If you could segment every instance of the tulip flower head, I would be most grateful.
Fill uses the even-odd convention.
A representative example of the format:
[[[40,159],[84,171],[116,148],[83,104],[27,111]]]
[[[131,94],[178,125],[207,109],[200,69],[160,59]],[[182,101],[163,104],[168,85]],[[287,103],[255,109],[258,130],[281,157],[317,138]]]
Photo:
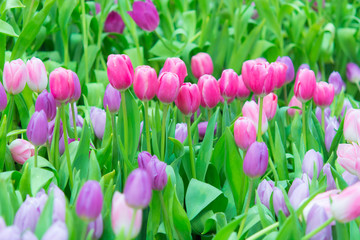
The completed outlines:
[[[330,106],[333,101],[335,92],[334,91],[334,86],[325,82],[317,82],[314,94],[314,101],[316,105],[321,107],[323,108],[329,106]]]
[[[337,95],[341,93],[341,91],[346,89],[346,85],[343,81],[340,74],[339,73],[334,71],[330,74],[328,82],[334,86],[334,91],[336,96]]]
[[[253,101],[247,101],[244,105],[242,109],[243,116],[249,118],[253,122],[256,127],[256,132],[257,130],[257,129],[259,118],[259,107],[257,103]],[[261,129],[263,135],[267,130],[268,128],[268,122],[266,116],[265,110],[263,107],[262,118],[262,122]]]
[[[161,161],[154,155],[147,164],[146,167],[147,172],[151,179],[152,187],[153,190],[161,191],[166,185],[168,180],[168,176],[166,172],[167,163]]]
[[[24,164],[26,160],[28,160],[30,157],[34,156],[35,147],[29,142],[25,140],[21,139],[15,139],[17,140],[12,141],[9,147],[12,157],[14,161],[20,164]]]
[[[135,94],[140,100],[145,101],[151,100],[156,95],[158,88],[158,82],[157,75],[155,69],[154,69],[149,66],[140,66],[135,69],[134,81],[133,85]]]
[[[307,173],[311,180],[314,177],[318,178],[323,166],[323,158],[321,154],[312,149],[308,151],[307,151],[304,157],[302,164],[302,168],[303,172]],[[314,168],[316,168],[316,172],[313,171],[315,171]]]
[[[336,196],[335,195],[331,204],[331,211],[333,216],[337,221],[345,223],[351,221],[360,216],[360,183],[356,183],[342,191],[339,195]]]
[[[76,204],[76,212],[79,217],[82,218],[94,221],[100,214],[102,209],[103,203],[103,196],[100,184],[96,181],[92,180],[88,180],[82,187],[79,192]]]
[[[31,60],[28,60],[26,64],[28,74],[27,83],[30,89],[38,93],[42,92],[47,86],[48,82],[46,69],[44,64],[40,59],[33,57],[32,56]]]
[[[133,4],[133,11],[129,11],[127,12],[130,16],[141,29],[151,32],[155,30],[159,24],[159,20],[160,21],[158,12],[155,6],[151,0],[146,0],[145,2],[141,1],[135,1]]]
[[[106,112],[102,109],[94,107],[91,107],[90,113],[90,117],[93,127],[95,135],[100,139],[102,139],[104,134],[106,121]]]
[[[293,81],[294,77],[294,72],[295,72],[293,64],[291,58],[287,56],[283,56],[285,57],[278,57],[276,61],[279,62],[286,64],[287,66],[285,81],[287,83]]]
[[[44,111],[47,117],[47,120],[50,121],[54,119],[56,115],[56,103],[54,98],[53,95],[45,90],[37,97],[37,99],[35,105],[35,111],[40,112],[40,111]]]
[[[266,95],[263,100],[263,108],[265,112],[267,119],[269,120],[273,119],[276,113],[277,109],[278,96],[276,94],[272,93],[271,93],[267,95]]]
[[[179,93],[175,102],[176,105],[179,109],[184,115],[190,115],[196,112],[198,109],[200,105],[201,98],[200,91],[197,85],[195,84],[188,83],[184,83],[179,89]]]
[[[25,87],[28,78],[29,78],[27,69],[25,64],[21,59],[17,59],[10,62],[6,62],[4,66],[3,73],[3,82],[5,90],[11,94],[15,95],[21,92],[22,92]]]
[[[35,112],[32,116],[28,125],[27,130],[27,136],[31,143],[35,145],[35,146],[39,146],[45,144],[48,138],[48,130],[47,125],[48,127],[48,122],[46,114],[42,109],[40,112]],[[46,126],[45,128],[43,127]]]
[[[176,139],[182,143],[185,141],[188,136],[187,125],[186,123],[178,123],[176,124],[175,135],[175,139]]]
[[[275,87],[278,89],[282,87],[286,81],[287,74],[287,70],[288,66],[284,63],[280,62],[274,62],[270,64],[273,68],[273,76],[275,83]]]
[[[234,128],[234,138],[236,143],[238,147],[245,151],[249,148],[251,144],[253,144],[256,140],[256,128],[253,122],[249,118],[245,117],[240,117],[235,121]]]
[[[180,81],[178,75],[174,73],[168,72],[162,72],[159,77],[159,85],[158,90],[156,95],[160,101],[166,104],[168,104],[174,101],[177,97],[179,93],[180,85]]]
[[[116,89],[120,91],[124,91],[130,87],[133,81],[134,73],[133,66],[130,59],[127,55],[121,54],[123,55],[117,54],[112,54],[108,56],[107,65],[107,74],[110,84]]]
[[[194,76],[198,79],[202,76],[206,74],[207,74],[211,75],[213,72],[213,63],[210,55],[206,53],[198,53],[191,58],[191,69]]]
[[[250,91],[245,85],[241,74],[238,78],[238,85],[236,97],[237,98],[241,100],[244,100],[248,98],[251,92]]]
[[[288,194],[291,205],[296,209],[301,205],[303,201],[307,199],[309,196],[309,186],[307,182],[299,178],[296,178],[293,182],[289,190]]]
[[[315,205],[310,209],[308,216],[307,217],[306,234],[310,233],[319,227],[328,220],[328,217],[325,210],[321,206]],[[312,239],[332,239],[332,235],[331,226],[330,224],[323,229],[311,238]]]
[[[75,87],[74,82],[73,75],[72,71],[68,70],[65,69],[60,67],[51,72],[49,78],[50,91],[56,101],[61,102],[65,102],[69,100],[73,96]]]
[[[237,94],[238,86],[238,76],[234,70],[232,69],[225,69],[222,73],[221,77],[219,80],[219,82],[220,92],[223,98],[227,100],[234,98]]]
[[[148,174],[146,170],[138,168],[131,172],[126,181],[124,191],[126,203],[130,206],[137,209],[142,209],[148,206],[152,196],[152,186],[151,179]]]
[[[220,94],[220,89],[217,81],[213,76],[205,74],[200,77],[198,81],[198,86],[200,91],[201,97],[201,106],[205,108],[207,107],[211,109],[212,108],[213,108],[219,103],[221,95]]]
[[[115,113],[119,111],[121,100],[121,95],[119,91],[117,89],[113,88],[111,84],[108,84],[105,91],[103,101],[104,109],[109,108],[109,110],[111,113]]]
[[[353,142],[352,144],[339,144],[337,151],[338,160],[337,158],[337,160],[340,165],[350,173],[357,176],[358,177],[360,177],[360,147],[357,143]]]
[[[355,63],[350,62],[350,63],[347,64],[346,71],[346,75],[349,81],[355,83],[360,82],[360,70],[359,66]]]
[[[244,159],[243,166],[244,173],[248,176],[252,178],[256,178],[262,176],[266,171],[268,164],[268,150],[266,144],[263,142],[255,142],[250,145],[250,146],[246,154]]]
[[[274,189],[274,182],[270,181],[267,181],[265,178],[259,185],[256,191],[262,204],[266,206],[269,210],[270,208],[270,199]]]
[[[186,66],[184,62],[179,58],[167,58],[162,69],[161,73],[168,72],[170,72],[175,74],[178,76],[180,83],[180,87],[184,82],[184,80],[186,77],[188,75]]]
[[[282,191],[278,187],[274,187],[273,194],[273,199],[272,197],[273,203],[273,205],[276,216],[279,216],[279,212],[281,211],[283,212],[285,216],[289,216],[290,214],[285,202],[284,196]]]
[[[125,24],[121,16],[118,12],[114,11],[111,11],[108,15],[105,21],[104,26],[104,32],[122,34],[125,28]],[[112,35],[110,35],[110,37],[115,37]]]
[[[360,139],[360,109],[351,109],[347,111],[345,116],[343,132],[345,140],[352,142],[358,142]]]
[[[7,96],[4,88],[1,82],[0,83],[0,112],[4,110],[6,108],[7,104]]]
[[[150,161],[152,157],[152,155],[148,152],[147,151],[143,151],[138,154],[138,164],[139,168],[146,170],[146,167],[147,165]]]
[[[299,107],[301,109],[302,107],[302,103],[294,96],[293,96],[290,101],[288,106],[291,107]],[[300,115],[302,114],[302,110],[290,108],[287,111],[290,116],[294,116],[297,111]]]
[[[304,102],[306,102],[312,98],[314,94],[316,86],[316,80],[314,72],[312,70],[304,69],[303,69],[298,72],[295,82],[294,91],[295,96],[297,97],[299,101]]]

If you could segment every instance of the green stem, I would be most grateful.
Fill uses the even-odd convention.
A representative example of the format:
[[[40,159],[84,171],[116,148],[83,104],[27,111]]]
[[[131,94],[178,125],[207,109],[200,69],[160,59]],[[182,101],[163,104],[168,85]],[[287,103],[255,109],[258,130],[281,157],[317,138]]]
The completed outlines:
[[[306,102],[302,103],[302,121],[303,119],[302,125],[303,135],[304,141],[305,151],[307,150],[306,137],[306,103],[304,103]]]
[[[133,228],[136,217],[136,212],[137,214],[138,209],[134,208],[136,209],[133,209],[133,214],[131,220],[129,231],[127,235],[126,240],[130,240],[131,238]]]
[[[15,106],[14,95],[10,94],[10,99],[9,110],[9,114],[7,120],[7,129],[8,131],[6,132],[10,132],[12,130],[12,126],[14,110]]]
[[[260,100],[259,113],[258,123],[257,140],[258,142],[262,142],[262,116],[263,102],[263,98],[264,97],[260,96]]]
[[[67,161],[68,173],[69,171],[70,186],[72,189],[73,185],[73,173],[71,164],[70,155],[68,144],[67,130],[66,128],[67,124],[67,120],[65,114],[65,105],[63,102],[61,105],[61,115],[63,126],[64,142],[66,159]]]
[[[69,61],[69,49],[68,38],[66,37],[67,38],[63,38],[64,50],[64,64],[67,68]]]
[[[77,129],[76,122],[75,109],[74,102],[72,102],[71,105],[72,117],[73,123],[74,133],[74,137],[77,142],[78,140]]]
[[[161,204],[163,211],[164,222],[165,228],[166,233],[169,240],[171,240],[173,239],[172,234],[172,230],[170,225],[170,221],[166,207],[164,201],[163,197],[161,193],[161,191],[156,191],[159,196]]]
[[[190,118],[188,115],[186,118],[187,127],[188,137],[189,151],[190,157],[190,161],[191,167],[192,177],[196,179],[195,162],[194,154],[192,144],[191,129]]]
[[[237,239],[239,239],[242,233],[245,226],[246,219],[250,204],[252,196],[253,181],[254,180],[250,178],[249,192],[247,200],[244,214],[245,216],[241,223],[240,227],[238,232]]]
[[[249,240],[253,240],[257,239],[268,232],[269,232],[278,227],[279,226],[279,222],[275,222],[275,223],[267,227],[256,233],[248,238],[246,239]]]
[[[324,134],[325,132],[325,117],[324,108],[321,108],[321,123]]]
[[[6,35],[4,34],[0,34],[0,68],[2,71],[5,63],[6,46]]]
[[[85,83],[86,85],[89,81],[88,72],[89,74],[88,65],[88,40],[87,36],[86,19],[86,13],[85,4],[85,0],[81,0],[82,16],[83,39],[84,51],[85,69]]]
[[[284,94],[284,101],[286,107],[288,104],[287,88],[287,83],[286,82],[283,86]]]
[[[210,121],[212,114],[212,109],[208,108],[208,121]]]
[[[37,162],[38,152],[38,146],[35,146],[34,153],[34,167],[37,167],[38,166]]]
[[[147,146],[147,150],[151,155],[151,151],[150,136],[150,128],[148,116],[148,103],[149,105],[148,101],[145,101],[144,104],[145,111],[144,113],[145,117],[145,121],[146,137]]]
[[[169,104],[164,104],[163,107],[163,111],[162,128],[161,145],[161,160],[165,162],[165,155],[166,131],[166,118],[169,106]]]
[[[126,100],[126,95],[125,91],[121,91],[122,109],[123,113],[123,118],[124,126],[123,124],[124,130],[124,147],[126,152],[125,157],[128,158],[127,150],[128,148],[128,121],[127,117]]]
[[[311,238],[321,231],[322,230],[332,222],[335,220],[334,217],[331,217],[316,229],[311,232],[302,238],[301,240],[307,240]]]
[[[46,144],[48,159],[48,160],[54,167],[54,162],[52,160],[50,148],[50,144],[48,140],[47,140]]]
[[[274,176],[275,180],[275,182],[278,182],[279,181],[279,177],[276,170],[273,162],[272,159],[276,159],[274,158],[276,157],[274,152],[275,150],[272,134],[270,128],[269,126],[268,131],[270,146],[273,158],[269,158],[269,164]]]
[[[119,154],[118,153],[117,132],[116,129],[115,114],[114,112],[111,116],[112,129],[113,133],[112,131],[113,137],[112,135],[113,141],[113,148],[112,165],[112,169],[116,169],[115,170],[117,174],[119,172],[118,165]],[[123,166],[120,167],[123,169]]]

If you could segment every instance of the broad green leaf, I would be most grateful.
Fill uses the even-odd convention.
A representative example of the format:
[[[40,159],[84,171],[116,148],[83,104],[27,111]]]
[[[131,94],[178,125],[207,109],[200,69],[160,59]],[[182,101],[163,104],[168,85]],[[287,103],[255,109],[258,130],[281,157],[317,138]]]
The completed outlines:
[[[13,209],[10,198],[10,190],[9,192],[7,185],[9,184],[8,180],[6,183],[4,180],[0,180],[0,211],[1,215],[4,219],[7,224],[7,225],[11,225],[13,222],[15,211],[18,209]]]
[[[276,158],[274,160],[277,166],[278,173],[280,180],[284,180],[288,179],[287,161],[286,159],[285,150],[282,142],[281,139],[279,127],[276,121],[275,124],[275,152],[274,150]]]
[[[338,42],[340,47],[348,58],[353,61],[356,61],[357,57],[356,55],[358,48],[358,44],[356,41],[354,35],[355,37],[356,29],[354,28],[338,28],[336,34]]]
[[[240,224],[240,223],[243,219],[245,215],[243,214],[237,217],[229,223],[217,233],[213,239],[214,240],[218,240],[229,239],[229,237],[233,232],[233,231],[237,229]]]
[[[74,160],[72,164],[72,167],[77,170],[80,170],[80,176],[81,180],[86,180],[88,179],[89,169],[89,157],[90,137],[90,129],[86,120],[84,122],[82,134],[76,153]]]
[[[6,22],[0,19],[0,33],[10,36],[14,37],[18,37],[18,36],[15,32],[12,26]]]
[[[78,67],[77,72],[81,85],[84,83],[86,74],[89,74],[90,71],[96,59],[96,57],[99,51],[97,45],[89,45],[88,48],[88,70],[89,72],[86,73],[85,70],[85,55],[82,57]]]
[[[31,184],[31,169],[27,163],[23,168],[23,174],[20,180],[19,187],[20,193],[21,191],[22,198],[25,199],[27,194],[31,195],[32,197]]]
[[[30,182],[31,186],[31,190],[32,196],[35,196],[38,191],[42,188],[49,186],[54,176],[53,172],[39,168],[32,167],[31,170],[31,180]]]

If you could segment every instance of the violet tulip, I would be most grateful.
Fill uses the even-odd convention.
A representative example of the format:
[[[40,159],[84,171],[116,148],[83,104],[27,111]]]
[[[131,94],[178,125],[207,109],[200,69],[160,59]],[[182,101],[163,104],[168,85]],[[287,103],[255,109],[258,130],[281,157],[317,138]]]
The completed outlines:
[[[286,75],[285,82],[288,83],[292,81],[293,81],[295,72],[293,64],[291,58],[287,56],[282,56],[284,57],[278,57],[276,61],[279,62],[281,62],[287,65]]]
[[[21,233],[20,229],[15,225],[11,226],[6,227],[0,231],[0,239],[3,240],[22,240]]]
[[[72,71],[71,71],[74,84],[74,92],[71,98],[70,97],[70,102],[75,102],[79,100],[81,96],[81,87],[79,79],[76,73]]]
[[[355,63],[350,62],[350,63],[347,64],[346,69],[346,75],[349,81],[355,83],[356,83],[360,82],[360,70],[359,66]]]
[[[133,81],[134,73],[133,67],[130,59],[127,55],[123,54],[122,55],[118,54],[112,54],[108,56],[107,65],[107,74],[110,84],[116,89],[120,91],[122,91],[128,89],[131,85]]]
[[[302,168],[303,172],[307,173],[311,180],[314,177],[318,178],[323,166],[323,158],[321,154],[312,149],[308,151],[307,151],[304,157],[302,164]],[[314,172],[314,168],[316,167],[316,172]]]
[[[335,95],[337,95],[341,93],[341,91],[346,89],[346,85],[343,81],[340,74],[338,74],[340,73],[335,71],[330,74],[328,82],[335,87],[334,88]]]
[[[39,59],[35,57],[32,57],[30,61],[29,59],[26,64],[28,74],[27,83],[30,89],[34,91],[39,93],[46,89],[48,82],[46,69],[44,63]]]
[[[17,59],[10,62],[6,62],[4,66],[3,73],[3,82],[5,90],[11,94],[15,95],[23,91],[24,87],[25,89],[26,82],[28,78],[28,74],[27,69],[25,64],[21,59]]]
[[[325,82],[319,82],[315,84],[317,85],[316,86],[313,98],[316,105],[322,108],[329,106],[330,106],[333,101],[335,92],[334,91],[334,86]]]
[[[279,89],[280,88],[283,86],[286,80],[287,72],[287,68],[288,68],[286,64],[281,62],[274,62],[270,64],[273,68],[273,76],[275,83],[275,88]]]
[[[9,146],[9,147],[13,160],[21,165],[25,163],[25,161],[29,159],[30,157],[34,156],[35,148],[31,143],[25,140],[21,139],[15,139],[14,142],[13,140]]]
[[[49,194],[53,192],[54,196],[53,209],[53,213],[52,220],[53,218],[53,223],[57,221],[61,221],[65,222],[66,208],[66,200],[64,192],[56,185],[53,183],[51,183],[48,192]]]
[[[242,109],[243,116],[249,118],[254,124],[256,128],[256,131],[258,131],[257,126],[258,126],[259,116],[259,106],[253,101],[247,101],[244,105]],[[263,135],[267,130],[268,128],[268,123],[264,109],[262,111],[262,118],[261,131]]]
[[[237,145],[240,148],[244,151],[246,151],[250,146],[252,144],[256,141],[256,128],[253,122],[249,118],[245,117],[240,117],[235,121],[234,128],[234,138]]]
[[[274,187],[272,201],[273,199],[273,205],[276,216],[279,216],[279,212],[281,211],[286,215],[284,216],[289,216],[290,214],[288,209],[286,205],[283,193],[278,187]]]
[[[127,12],[130,16],[140,28],[146,31],[152,32],[153,31],[158,27],[160,21],[158,12],[155,6],[151,0],[146,0],[145,2],[141,1],[135,1],[133,4],[133,11],[129,11]]]
[[[265,112],[267,119],[269,120],[273,119],[276,113],[277,109],[278,96],[276,94],[272,93],[271,93],[267,95],[266,95],[263,100],[263,108]]]
[[[349,186],[353,185],[359,181],[359,178],[355,175],[352,174],[345,170],[342,175],[342,177],[348,185]]]
[[[316,80],[314,72],[312,70],[304,69],[303,69],[298,72],[295,82],[294,91],[295,96],[297,97],[299,101],[304,102],[306,102],[312,98],[314,94],[316,86]]]
[[[106,112],[102,109],[95,107],[91,107],[90,113],[90,117],[94,131],[95,135],[100,139],[102,139],[104,134],[106,121]]]
[[[32,232],[30,230],[26,230],[28,231],[23,232],[21,239],[22,240],[38,240],[37,236]]]
[[[357,175],[355,176],[360,177],[360,147],[357,143],[353,142],[352,144],[339,144],[337,151],[338,160],[337,158],[337,160],[340,165],[345,169],[352,174]]]
[[[251,178],[256,178],[262,176],[266,171],[268,164],[268,150],[266,144],[263,142],[255,142],[250,145],[244,159],[243,166],[244,173]]]
[[[56,101],[61,102],[65,102],[69,100],[73,96],[74,92],[75,85],[74,84],[73,75],[72,71],[68,70],[65,69],[60,67],[51,72],[49,78],[50,91]]]
[[[346,112],[344,123],[343,132],[345,140],[352,142],[356,142],[360,140],[360,109],[351,109]]]
[[[330,199],[334,199],[334,198],[339,192],[339,190],[335,189],[336,190],[331,190],[321,193],[317,194],[315,198],[311,200],[307,206],[305,207],[303,213],[306,220],[307,218],[311,208],[315,205],[317,205],[321,207],[325,210],[326,213],[328,218],[329,218],[332,216],[331,212],[330,203]]]
[[[204,122],[200,122],[198,125],[199,139],[202,140],[205,136],[207,130],[208,122],[206,121]],[[215,123],[214,131],[214,135],[216,134],[217,128],[217,123]]]
[[[302,203],[305,200],[309,197],[309,186],[307,182],[299,178],[296,178],[293,182],[288,192],[289,200],[294,209],[297,209]]]
[[[267,181],[265,178],[259,185],[256,191],[262,204],[266,206],[269,210],[270,208],[270,199],[274,189],[274,182],[270,180],[271,181]]]
[[[325,130],[325,144],[327,151],[330,151],[331,145],[339,127],[339,123],[337,121],[336,117],[334,117],[328,120],[328,124]]]
[[[152,155],[148,152],[147,151],[143,151],[138,154],[138,164],[139,168],[146,170],[146,167],[149,162],[150,162]]]
[[[30,141],[33,145],[38,146],[45,144],[48,138],[48,127],[47,129],[48,124],[47,117],[44,111],[42,109],[40,112],[36,112],[33,114],[27,127],[27,136]]]
[[[157,75],[155,69],[154,69],[149,66],[138,66],[135,70],[135,72],[133,86],[135,94],[141,101],[146,101],[150,100],[155,97],[156,94],[158,89],[158,82]]]
[[[334,197],[332,202],[331,205],[331,211],[333,215],[333,216],[337,221],[345,223],[351,221],[360,216],[360,183],[353,184],[355,185],[350,186],[345,189],[338,195]]]
[[[198,86],[200,91],[201,97],[201,106],[205,108],[213,108],[219,103],[221,95],[220,94],[220,90],[219,85],[217,81],[213,76],[205,74],[200,77],[198,81]]]
[[[189,83],[185,83],[180,87],[178,95],[175,101],[176,106],[177,106],[182,113],[189,116],[197,111],[200,105],[201,97],[199,89],[197,85]]]
[[[176,74],[169,72],[162,72],[159,77],[159,85],[158,90],[156,95],[160,101],[166,104],[168,104],[172,102],[177,98],[179,91],[180,86],[180,82],[179,78]]]
[[[207,74],[211,75],[213,72],[213,63],[210,55],[202,52],[195,55],[191,58],[191,69],[194,76],[198,79],[202,76],[206,74]]]
[[[345,98],[343,104],[342,113],[341,111],[341,116],[344,117],[345,113],[351,109],[353,109],[353,108],[352,104],[348,98]],[[356,108],[358,108],[358,104],[356,103],[355,102]]]
[[[248,98],[251,92],[250,91],[245,85],[241,74],[238,78],[238,84],[236,98],[241,99],[239,100],[244,100]]]
[[[65,223],[61,221],[56,221],[58,222],[53,223],[44,234],[42,238],[42,240],[55,240],[53,239],[60,240],[67,240],[68,238],[68,231],[67,227]]]
[[[100,184],[96,181],[92,180],[88,180],[82,187],[80,190],[76,203],[76,212],[79,217],[85,219],[94,221],[100,214],[102,209],[103,203],[103,196]]]
[[[122,34],[125,28],[125,24],[121,16],[118,12],[114,11],[111,11],[108,15],[105,21],[104,26],[104,32]]]
[[[152,195],[151,180],[148,174],[145,170],[139,168],[134,170],[133,170],[128,177],[124,188],[125,199],[127,204],[132,207],[137,209],[141,209],[147,207],[151,199]]]
[[[232,69],[226,69],[222,72],[221,77],[218,82],[220,88],[220,92],[223,98],[227,100],[234,98],[237,94],[238,82],[238,76],[234,70]]]
[[[302,107],[302,103],[294,96],[293,96],[290,101],[288,106],[291,107],[299,107],[301,109]],[[290,108],[287,111],[290,116],[294,116],[297,111],[300,115],[302,114],[302,110]]]
[[[167,58],[162,69],[161,73],[168,72],[170,72],[175,74],[178,76],[180,84],[180,87],[184,82],[184,80],[186,77],[188,75],[186,66],[184,62],[179,58]]]
[[[96,219],[96,220],[89,223],[87,228],[87,232],[90,232],[88,231],[93,230],[93,238],[98,239],[100,239],[103,233],[103,219],[101,213]]]
[[[328,217],[325,211],[322,207],[317,205],[313,205],[309,212],[307,216],[306,223],[306,234],[310,233],[319,227],[328,220]],[[331,225],[328,225],[311,238],[309,239],[311,240],[315,240],[319,239],[328,240],[332,239],[332,236]]]
[[[7,96],[4,88],[0,80],[0,112],[4,110],[6,108],[7,104]]]
[[[326,191],[336,189],[336,185],[335,181],[331,172],[331,165],[328,163],[326,163],[323,168],[322,170],[325,176],[326,176],[327,182],[327,186],[326,190],[328,190]]]
[[[113,88],[111,84],[108,84],[105,91],[104,95],[103,102],[104,109],[109,108],[110,113],[115,113],[119,111],[121,101],[121,97],[120,93],[117,89]]]
[[[176,139],[182,143],[184,143],[184,142],[186,139],[188,135],[187,127],[186,123],[178,123],[176,124],[175,135],[175,139]]]
[[[39,112],[42,110],[44,111],[47,117],[47,120],[50,121],[54,119],[56,115],[56,105],[55,100],[52,94],[50,93],[45,89],[37,98],[35,105],[35,111]]]
[[[168,180],[168,176],[166,172],[167,163],[161,161],[154,155],[147,164],[146,166],[146,170],[148,174],[150,177],[152,185],[152,189],[155,190],[159,191],[163,190],[166,185]]]

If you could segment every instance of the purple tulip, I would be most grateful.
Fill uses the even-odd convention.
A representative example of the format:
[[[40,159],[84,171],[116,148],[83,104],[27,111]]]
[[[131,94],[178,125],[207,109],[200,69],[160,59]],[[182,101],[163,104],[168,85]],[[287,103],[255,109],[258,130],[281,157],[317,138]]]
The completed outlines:
[[[286,83],[293,81],[294,77],[294,67],[291,58],[287,56],[283,56],[285,57],[278,57],[276,61],[279,62],[283,63],[287,65],[286,78]]]
[[[96,15],[100,13],[101,9],[101,5],[99,3],[95,3],[95,7]]]
[[[307,174],[308,173],[303,173],[301,179],[301,180],[307,184],[309,187],[311,183],[311,180]]]
[[[323,166],[323,158],[321,154],[312,149],[307,152],[306,153],[303,160],[302,167],[303,172],[307,173],[308,175],[311,179],[312,179],[314,175],[317,179],[319,175]],[[314,173],[314,167],[316,167],[317,172],[316,176]]]
[[[38,240],[38,239],[33,232],[32,232],[28,230],[26,231],[22,234],[22,236],[21,240]]]
[[[269,210],[270,208],[270,199],[271,195],[273,192],[274,186],[274,182],[270,180],[271,181],[268,181],[264,179],[259,185],[257,189],[257,192],[260,200],[262,204],[266,206]]]
[[[334,90],[336,95],[340,94],[341,91],[346,89],[346,85],[342,79],[340,74],[339,73],[334,71],[330,74],[328,82],[334,86]]]
[[[327,151],[330,151],[330,148],[333,140],[336,134],[339,127],[339,123],[337,121],[336,117],[329,118],[327,126],[325,130],[325,144]]]
[[[344,171],[342,175],[342,176],[345,181],[349,186],[353,185],[359,181],[359,178],[355,175],[352,174],[347,171]]]
[[[158,12],[155,6],[151,0],[146,0],[145,2],[139,1],[135,1],[133,4],[133,11],[129,11],[127,12],[139,27],[146,31],[152,32],[153,31],[158,27],[160,21]]]
[[[307,222],[306,229],[306,234],[308,234],[319,227],[321,225],[326,221],[328,220],[328,217],[324,208],[319,206],[319,205],[314,204],[316,205],[313,205],[308,214],[306,222]],[[325,240],[331,240],[332,238],[331,225],[328,225],[322,230],[311,238],[309,239],[314,240],[320,240],[318,239]]]
[[[151,179],[152,185],[152,189],[155,190],[161,191],[166,185],[168,180],[168,177],[166,171],[167,164],[166,163],[161,161],[154,155],[147,164],[146,166],[146,170]]]
[[[324,110],[325,127],[326,128],[328,123],[328,119],[330,118],[331,113],[331,109],[328,107],[327,106]],[[322,124],[322,114],[321,110],[322,111],[320,107],[316,107],[315,112],[316,117],[320,124]]]
[[[148,174],[145,170],[138,168],[131,172],[126,181],[124,191],[126,203],[131,207],[134,208],[143,208],[147,207],[151,199],[152,195],[151,180]]]
[[[144,151],[138,154],[138,164],[139,168],[146,170],[146,167],[147,165],[150,161],[152,157],[152,156],[149,152],[145,151]]]
[[[42,240],[55,240],[53,239],[60,240],[68,240],[68,231],[67,227],[65,223],[61,221],[56,221],[58,222],[53,223],[50,228],[46,231],[42,238]]]
[[[81,129],[83,126],[84,119],[79,115],[78,114],[76,103],[74,105],[74,113],[76,117],[75,119],[76,123],[76,126],[80,127]],[[71,126],[74,127],[72,113],[71,105],[69,103],[69,117],[70,121],[69,121]]]
[[[48,123],[48,140],[50,144],[51,144],[53,137],[55,125],[55,119],[54,119]],[[62,136],[63,134],[63,129],[62,122],[60,119],[60,125],[59,123],[60,135],[58,136]]]
[[[255,142],[250,145],[250,146],[245,156],[243,164],[243,169],[245,174],[250,177],[253,178],[259,177],[264,174],[267,168],[268,164],[268,150],[266,144],[263,142]]]
[[[65,153],[65,147],[64,136],[63,134],[59,140],[59,154],[62,155],[63,155],[64,151]],[[68,136],[68,143],[69,145],[73,142],[76,140],[73,138],[69,138]],[[80,141],[80,138],[77,140]]]
[[[185,141],[188,136],[187,128],[187,124],[185,123],[178,123],[176,124],[175,135],[175,139],[179,140],[182,144]]]
[[[90,113],[90,117],[93,127],[95,135],[100,139],[102,139],[104,134],[106,121],[106,112],[102,109],[94,107],[91,107]]]
[[[38,97],[35,104],[35,111],[39,112],[42,110],[45,112],[47,117],[48,121],[50,121],[54,119],[56,115],[56,105],[55,100],[51,93],[47,92],[47,90],[44,90]]]
[[[278,187],[274,187],[273,196],[273,205],[275,213],[278,217],[279,211],[281,211],[286,215],[284,216],[289,216],[290,214],[288,209],[286,205],[283,193]]]
[[[326,174],[327,182],[327,186],[326,190],[328,190],[326,191],[336,189],[336,184],[332,175],[330,165],[329,163],[326,163],[323,168],[323,172],[325,176]]]
[[[4,88],[2,84],[1,83],[0,81],[0,111],[2,111],[6,108],[7,104],[7,96]]]
[[[208,127],[208,122],[206,121],[204,122],[200,122],[198,125],[199,138],[202,140],[204,137],[206,133],[207,125]],[[214,134],[215,136],[217,128],[217,123],[215,123]]]
[[[92,180],[89,180],[84,184],[79,193],[78,198],[76,204],[76,211],[77,215],[81,218],[84,218],[90,220],[95,220],[100,214],[102,209],[103,203],[103,196],[100,184],[96,181]]]
[[[105,111],[108,106],[110,112],[113,113],[118,112],[120,107],[121,100],[121,96],[119,91],[117,89],[113,88],[111,84],[108,84],[106,88],[103,100],[103,104]]]
[[[298,69],[298,71],[299,73],[299,70],[306,69],[310,70],[310,66],[308,64],[304,63],[305,64],[301,64]]]
[[[346,71],[346,75],[349,81],[355,83],[360,81],[360,70],[359,66],[355,63],[350,62],[350,63],[347,64]]]
[[[49,195],[52,191],[54,195],[53,212],[53,223],[55,223],[57,221],[61,221],[65,222],[66,205],[66,201],[65,196],[63,192],[59,187],[52,183],[51,182],[49,189]]]
[[[96,220],[89,223],[88,226],[87,231],[93,230],[93,238],[98,239],[102,236],[103,232],[103,221],[101,213],[96,219]]]
[[[70,99],[70,102],[74,102],[78,101],[81,96],[81,87],[79,79],[76,73],[71,71],[72,73],[73,80],[74,84],[74,91],[73,95]]]
[[[22,240],[21,236],[21,232],[19,228],[15,225],[11,226],[9,226],[5,228],[0,231],[0,239],[3,240]]]
[[[45,144],[48,138],[48,128],[47,130],[48,123],[46,113],[42,110],[39,112],[35,112],[32,116],[28,125],[27,130],[27,136],[30,141],[33,145],[38,146]]]
[[[345,111],[347,112],[351,109],[353,109],[352,105],[349,99],[347,98],[344,99],[343,108],[341,114],[342,117],[344,117]]]
[[[303,201],[309,197],[309,186],[306,182],[299,178],[296,178],[293,182],[288,192],[289,200],[292,206],[296,209],[300,206]]]
[[[107,17],[104,26],[104,31],[110,33],[115,33],[122,34],[124,30],[125,26],[124,22],[120,14],[115,11],[111,11]]]

